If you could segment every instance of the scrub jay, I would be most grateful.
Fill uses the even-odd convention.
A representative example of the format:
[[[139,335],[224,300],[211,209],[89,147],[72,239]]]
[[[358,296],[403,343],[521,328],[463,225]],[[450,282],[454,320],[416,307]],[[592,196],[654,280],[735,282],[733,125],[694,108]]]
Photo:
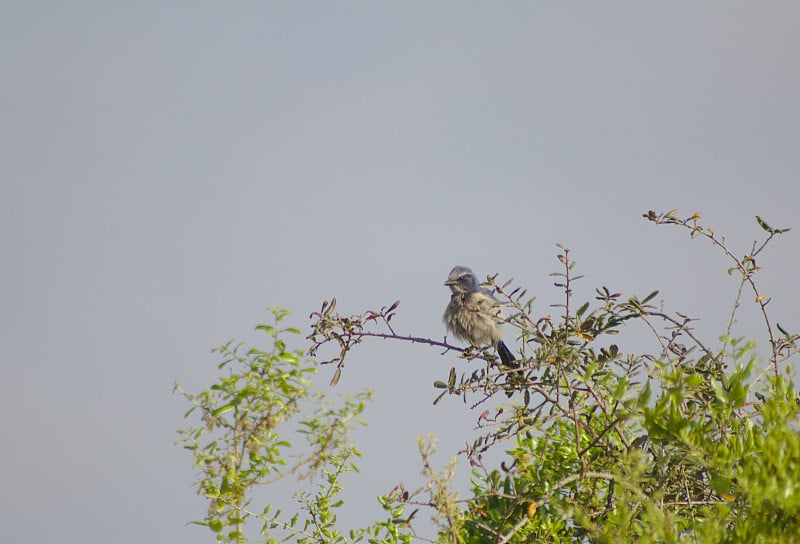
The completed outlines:
[[[443,321],[448,331],[459,340],[469,342],[472,346],[490,345],[495,347],[503,364],[507,366],[519,366],[511,352],[502,340],[501,326],[504,321],[500,309],[500,304],[492,295],[488,289],[482,289],[476,277],[468,267],[456,266],[451,271],[445,284],[452,292],[450,301],[443,316]]]

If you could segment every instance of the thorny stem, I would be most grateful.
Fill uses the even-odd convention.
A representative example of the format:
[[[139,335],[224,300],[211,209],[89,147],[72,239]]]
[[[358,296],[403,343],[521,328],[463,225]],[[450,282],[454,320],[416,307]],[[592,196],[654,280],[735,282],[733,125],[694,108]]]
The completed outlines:
[[[452,351],[463,353],[471,348],[461,348],[447,343],[446,340],[442,342],[422,337],[406,336],[394,334],[379,333],[364,331],[357,334],[364,337],[372,337],[405,341],[424,344],[441,347],[445,349],[444,353]]]
[[[559,246],[563,251],[563,255],[558,255],[559,260],[564,266],[565,270],[563,274],[565,280],[563,285],[565,297],[565,301],[563,305],[564,311],[564,332],[566,336],[564,339],[566,341],[570,334],[570,303],[572,296],[571,283],[572,279],[571,274],[571,264],[569,258],[569,248]],[[581,451],[580,444],[579,420],[576,409],[576,397],[573,389],[572,384],[560,359],[557,361],[557,367],[567,387],[569,400],[568,405],[570,412],[570,418],[574,424],[574,438],[576,451]],[[579,458],[581,465],[581,469],[585,470],[585,461],[584,456],[579,454]]]
[[[699,235],[709,240],[717,247],[731,260],[742,275],[742,281],[748,283],[755,296],[755,300],[759,307],[770,339],[771,351],[770,364],[772,365],[775,376],[779,375],[777,343],[773,329],[766,307],[770,300],[761,294],[753,278],[753,273],[760,269],[755,262],[755,258],[777,234],[784,233],[790,229],[773,229],[764,223],[760,218],[756,217],[759,225],[770,234],[757,249],[754,241],[752,253],[742,259],[738,258],[728,247],[724,240],[716,237],[713,229],[703,227],[696,223],[701,214],[696,213],[690,218],[683,220],[675,218],[673,212],[657,215],[651,211],[644,215],[649,220],[657,225],[670,224],[678,225],[691,231],[691,237]],[[731,318],[732,325],[738,304],[735,304]]]

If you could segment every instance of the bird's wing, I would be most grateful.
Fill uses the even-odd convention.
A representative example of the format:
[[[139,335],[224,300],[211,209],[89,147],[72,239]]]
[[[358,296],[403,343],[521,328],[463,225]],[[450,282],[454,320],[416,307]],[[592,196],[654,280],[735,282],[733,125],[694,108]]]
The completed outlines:
[[[485,288],[479,291],[473,292],[469,298],[468,303],[470,309],[484,312],[492,314],[502,319],[502,315],[500,302],[492,296],[491,292]]]

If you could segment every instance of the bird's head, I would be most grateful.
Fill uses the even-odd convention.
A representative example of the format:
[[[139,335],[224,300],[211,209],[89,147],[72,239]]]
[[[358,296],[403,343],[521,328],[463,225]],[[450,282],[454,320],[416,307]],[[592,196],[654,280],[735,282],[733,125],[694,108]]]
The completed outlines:
[[[443,284],[449,287],[454,294],[478,291],[480,289],[480,285],[475,275],[468,267],[460,266],[455,266],[450,272],[447,281]]]

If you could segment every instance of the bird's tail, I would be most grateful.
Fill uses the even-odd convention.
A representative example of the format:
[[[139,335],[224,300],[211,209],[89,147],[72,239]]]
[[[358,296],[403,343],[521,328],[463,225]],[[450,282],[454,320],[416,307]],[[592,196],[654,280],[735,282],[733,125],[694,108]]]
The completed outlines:
[[[497,351],[503,365],[511,367],[518,367],[519,365],[515,358],[509,349],[503,341],[499,340],[496,346]]]

